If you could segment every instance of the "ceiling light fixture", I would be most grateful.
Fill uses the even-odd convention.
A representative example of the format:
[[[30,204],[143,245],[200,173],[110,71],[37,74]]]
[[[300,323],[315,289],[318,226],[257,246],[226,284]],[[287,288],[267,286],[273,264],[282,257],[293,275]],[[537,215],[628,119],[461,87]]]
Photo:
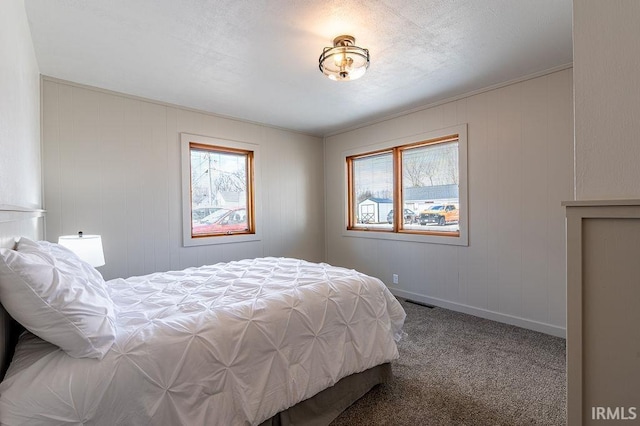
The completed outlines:
[[[319,58],[319,68],[322,73],[326,75],[329,79],[337,81],[348,81],[357,79],[361,77],[369,66],[370,60],[369,50],[355,46],[355,37],[347,35],[342,35],[337,37],[333,41],[333,47],[325,47]]]

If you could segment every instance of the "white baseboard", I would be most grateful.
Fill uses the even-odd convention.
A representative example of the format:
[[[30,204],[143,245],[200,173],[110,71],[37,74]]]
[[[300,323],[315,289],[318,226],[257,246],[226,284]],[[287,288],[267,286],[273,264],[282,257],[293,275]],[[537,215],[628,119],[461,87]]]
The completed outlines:
[[[430,297],[392,287],[388,287],[393,295],[403,298],[468,314],[483,318],[500,322],[536,331],[566,339],[566,328],[513,316],[449,301],[437,298]]]

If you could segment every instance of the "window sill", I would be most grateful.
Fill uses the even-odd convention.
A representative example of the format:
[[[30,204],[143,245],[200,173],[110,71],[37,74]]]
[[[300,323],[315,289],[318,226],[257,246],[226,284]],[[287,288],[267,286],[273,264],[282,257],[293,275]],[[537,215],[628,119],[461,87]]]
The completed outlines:
[[[344,229],[342,233],[343,237],[366,238],[382,240],[400,241],[424,243],[463,246],[468,246],[468,236],[461,230],[459,236],[451,235],[453,236],[419,234],[414,232],[393,232],[380,230],[350,229]]]
[[[197,246],[212,245],[217,244],[240,243],[254,241],[260,241],[261,239],[260,235],[256,233],[251,234],[235,234],[192,238],[188,235],[184,237],[183,244],[184,247]]]

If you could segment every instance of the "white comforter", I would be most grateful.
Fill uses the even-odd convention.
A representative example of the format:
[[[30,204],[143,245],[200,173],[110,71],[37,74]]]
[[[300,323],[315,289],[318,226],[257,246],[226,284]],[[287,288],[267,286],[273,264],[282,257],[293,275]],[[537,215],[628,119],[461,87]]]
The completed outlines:
[[[397,358],[396,341],[400,335],[405,316],[403,309],[380,280],[352,270],[287,258],[262,258],[109,281],[110,294],[118,310],[116,341],[103,360],[71,358],[58,348],[27,333],[23,335],[9,372],[0,386],[0,424],[168,425],[241,425],[256,424],[336,383],[340,378]]]

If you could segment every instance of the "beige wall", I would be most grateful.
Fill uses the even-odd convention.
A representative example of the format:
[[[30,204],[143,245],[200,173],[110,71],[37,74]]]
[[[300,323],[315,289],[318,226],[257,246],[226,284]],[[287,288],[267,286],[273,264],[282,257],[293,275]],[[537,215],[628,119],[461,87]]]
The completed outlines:
[[[574,0],[574,50],[576,198],[580,200],[601,199],[619,199],[640,198],[640,121],[639,117],[640,107],[640,56],[637,51],[640,38],[640,0]]]
[[[325,142],[326,234],[328,262],[354,268],[381,278],[398,295],[558,335],[564,335],[566,308],[564,213],[561,201],[573,198],[573,158],[572,69],[558,72],[427,109],[326,138]],[[464,247],[343,236],[344,210],[344,151],[379,143],[468,122],[469,222],[469,247]],[[399,274],[399,285],[391,285],[393,273]]]
[[[55,241],[59,235],[81,231],[102,235],[107,264],[99,269],[106,278],[123,277],[243,258],[263,256],[292,256],[320,262],[324,256],[324,233],[322,140],[318,138],[107,92],[49,79],[43,79],[43,156],[47,239]],[[258,144],[261,152],[261,171],[263,228],[261,241],[182,248],[182,221],[180,157],[180,132]]]
[[[40,108],[39,73],[23,1],[18,0],[0,2],[0,205],[10,205],[33,209],[41,207],[40,126]]]
[[[635,209],[628,207],[599,207],[597,211],[590,207],[568,208],[570,245],[569,294],[570,325],[568,332],[568,425],[616,424],[621,422],[592,419],[592,407],[625,407],[623,413],[631,407],[637,407],[638,339],[629,337],[637,333],[638,267],[638,226],[632,218],[636,215]],[[636,0],[573,0],[573,30],[574,48],[576,199],[581,200],[640,199],[640,145],[638,138],[640,131],[640,57],[638,53],[640,3]],[[575,220],[583,213],[589,220]],[[582,240],[575,240],[582,231]]]

